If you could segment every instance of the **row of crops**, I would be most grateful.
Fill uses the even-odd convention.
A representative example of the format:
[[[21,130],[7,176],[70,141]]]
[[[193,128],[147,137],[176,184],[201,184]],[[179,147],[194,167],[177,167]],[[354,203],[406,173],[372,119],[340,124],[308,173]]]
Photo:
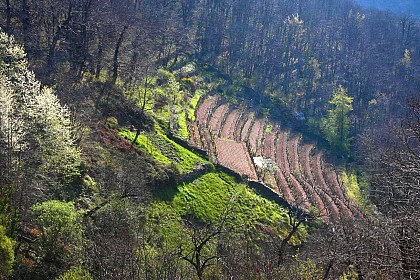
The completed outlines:
[[[323,152],[315,147],[314,143],[304,143],[301,136],[281,127],[279,123],[272,122],[265,118],[260,117],[251,106],[244,103],[238,105],[226,102],[219,96],[204,96],[198,103],[195,114],[195,120],[189,122],[189,141],[191,145],[207,151],[211,160],[237,173],[250,180],[261,181],[290,203],[307,211],[315,212],[326,222],[343,218],[362,217],[361,213],[344,190],[339,178],[333,166],[324,160]]]

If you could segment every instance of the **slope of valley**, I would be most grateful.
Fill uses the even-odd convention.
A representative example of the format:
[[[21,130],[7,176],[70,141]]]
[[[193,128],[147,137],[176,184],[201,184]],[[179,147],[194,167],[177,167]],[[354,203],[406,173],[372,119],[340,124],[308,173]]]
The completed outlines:
[[[96,280],[145,279],[149,280],[298,279],[420,279],[420,218],[420,178],[420,9],[414,3],[420,0],[272,0],[140,1],[114,0],[14,1],[0,1],[0,210],[0,280]]]
[[[301,135],[284,128],[279,124],[258,116],[251,106],[244,104],[235,105],[224,101],[222,97],[206,95],[201,98],[195,112],[195,120],[189,123],[190,137],[189,141],[191,145],[206,151],[213,162],[231,170],[249,181],[256,181],[260,182],[284,199],[292,206],[302,209],[306,212],[316,209],[315,213],[325,222],[330,222],[343,218],[359,218],[364,216],[343,189],[336,171],[333,166],[324,160],[323,151],[317,149],[313,143],[303,143]]]

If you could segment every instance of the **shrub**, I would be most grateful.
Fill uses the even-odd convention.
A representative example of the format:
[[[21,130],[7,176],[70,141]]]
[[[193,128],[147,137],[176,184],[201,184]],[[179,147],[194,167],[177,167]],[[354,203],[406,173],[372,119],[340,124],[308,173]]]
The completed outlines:
[[[83,246],[83,231],[82,216],[80,212],[76,210],[73,202],[66,202],[55,200],[38,203],[31,208],[36,217],[36,220],[42,231],[42,237],[40,241],[41,249],[40,254],[46,259],[52,260],[63,259],[71,259],[78,260]]]
[[[119,125],[118,122],[118,120],[114,117],[110,116],[112,117],[108,117],[106,121],[106,126],[110,129],[117,129]]]
[[[0,225],[0,274],[0,278],[2,278],[1,276],[6,276],[10,274],[12,270],[12,268],[14,261],[14,241],[8,237],[6,235],[6,230],[4,226]]]
[[[72,267],[67,271],[58,277],[57,280],[93,280],[93,278],[87,270],[80,266],[75,266],[73,267]]]

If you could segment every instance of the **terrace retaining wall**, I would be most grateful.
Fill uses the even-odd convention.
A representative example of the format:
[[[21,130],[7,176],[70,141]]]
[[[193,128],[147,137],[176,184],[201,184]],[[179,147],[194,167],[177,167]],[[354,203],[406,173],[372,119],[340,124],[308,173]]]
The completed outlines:
[[[270,187],[259,181],[248,180],[247,185],[255,190],[261,194],[265,197],[275,202],[281,206],[285,208],[290,209],[294,212],[296,217],[304,217],[310,215],[301,209],[291,205],[282,197],[273,191]],[[208,151],[192,146],[186,141],[177,137],[172,134],[166,135],[172,140],[185,148],[190,149],[204,157],[209,161]],[[189,182],[192,181],[199,177],[199,176],[211,171],[211,167],[203,167],[184,175],[181,179],[184,183],[185,181]],[[226,173],[231,176],[238,180],[244,181],[247,178],[224,166],[214,162],[214,166],[219,170]]]

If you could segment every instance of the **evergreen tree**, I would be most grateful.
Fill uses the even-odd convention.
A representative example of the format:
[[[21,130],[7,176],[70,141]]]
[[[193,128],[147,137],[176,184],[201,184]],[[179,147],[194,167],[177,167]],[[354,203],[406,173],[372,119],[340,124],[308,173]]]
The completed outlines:
[[[344,155],[348,154],[349,150],[350,138],[349,139],[350,123],[349,112],[353,110],[352,104],[353,98],[349,97],[345,88],[341,85],[333,92],[333,95],[329,103],[332,107],[328,112],[328,118],[324,119],[322,126],[325,137],[330,144],[336,151],[338,153]]]

